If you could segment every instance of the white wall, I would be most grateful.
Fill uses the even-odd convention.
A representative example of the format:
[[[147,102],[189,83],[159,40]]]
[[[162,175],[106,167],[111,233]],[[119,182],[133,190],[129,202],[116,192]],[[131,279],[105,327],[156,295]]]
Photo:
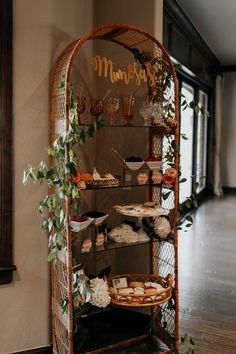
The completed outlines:
[[[45,346],[50,343],[50,315],[49,276],[47,258],[47,241],[46,236],[41,230],[41,220],[36,214],[37,204],[45,188],[37,187],[31,184],[25,187],[21,183],[23,170],[29,163],[36,164],[42,159],[46,159],[45,148],[48,143],[48,113],[49,79],[52,63],[63,47],[74,39],[79,37],[92,28],[92,19],[93,15],[92,0],[58,0],[14,0],[14,73],[13,77],[14,95],[13,107],[14,115],[14,236],[14,261],[17,267],[12,284],[0,286],[0,354],[21,351],[36,347]]]
[[[222,180],[223,186],[232,187],[236,188],[236,159],[235,155],[236,151],[236,73],[224,73],[224,87],[223,104],[222,127],[221,155],[221,168]]]
[[[62,49],[74,39],[79,37],[93,27],[93,16],[95,24],[118,22],[129,23],[140,27],[152,33],[161,41],[162,35],[162,8],[163,0],[151,0],[144,2],[140,0],[119,0],[112,1],[106,0],[40,0],[14,0],[14,73],[13,77],[14,95],[13,104],[14,120],[14,261],[17,267],[12,284],[0,286],[0,354],[17,352],[50,344],[50,312],[49,275],[47,259],[47,240],[45,235],[41,230],[41,220],[36,214],[37,203],[47,188],[37,187],[31,184],[25,187],[21,183],[23,170],[29,163],[36,164],[42,159],[46,158],[44,151],[48,143],[48,112],[49,80],[52,64]],[[93,12],[93,3],[96,8]]]
[[[96,0],[94,3],[94,19],[95,25],[98,25],[112,23],[121,23],[130,24],[139,27],[152,34],[160,41],[162,42],[162,30],[163,8],[163,0],[145,0],[147,1],[139,0]]]

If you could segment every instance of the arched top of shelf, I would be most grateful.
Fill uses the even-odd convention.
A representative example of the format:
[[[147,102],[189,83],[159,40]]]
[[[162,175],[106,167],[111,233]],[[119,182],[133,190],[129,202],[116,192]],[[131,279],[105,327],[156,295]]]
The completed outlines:
[[[159,41],[150,34],[139,28],[126,24],[109,24],[107,25],[99,26],[94,29],[77,40],[74,41],[64,49],[57,60],[52,74],[51,91],[51,107],[52,107],[56,97],[60,96],[60,118],[57,113],[57,119],[66,119],[68,116],[67,112],[68,108],[70,77],[75,57],[84,43],[90,40],[103,40],[110,41],[123,47],[131,52],[136,60],[142,65],[144,66],[148,63],[150,63],[156,77],[155,87],[150,88],[152,92],[159,87],[163,89],[163,76],[169,76],[173,84],[172,91],[172,98],[175,108],[175,119],[178,120],[178,108],[177,81],[175,69],[172,61],[167,51]],[[51,108],[51,112],[55,117],[55,109]],[[61,79],[63,78],[65,85],[60,85]],[[62,108],[62,101],[64,104],[64,111]]]

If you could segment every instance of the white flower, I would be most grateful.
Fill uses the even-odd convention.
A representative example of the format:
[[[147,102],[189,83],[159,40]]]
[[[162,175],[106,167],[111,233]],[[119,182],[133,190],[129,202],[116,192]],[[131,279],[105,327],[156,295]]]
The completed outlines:
[[[91,280],[90,279],[91,294],[90,303],[95,306],[98,307],[103,308],[107,307],[110,303],[111,299],[108,291],[108,287],[107,282],[102,279],[97,277]]]
[[[157,235],[161,238],[166,238],[171,231],[171,227],[170,223],[168,219],[164,217],[156,217],[154,221],[154,230]]]

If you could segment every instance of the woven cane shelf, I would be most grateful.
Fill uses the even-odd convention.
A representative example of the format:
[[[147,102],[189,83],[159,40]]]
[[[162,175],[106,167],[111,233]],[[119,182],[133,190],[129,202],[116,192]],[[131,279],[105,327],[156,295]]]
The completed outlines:
[[[172,295],[172,277],[170,273],[166,278],[152,274],[125,274],[113,276],[108,279],[108,283],[111,297],[111,302],[116,305],[122,306],[133,307],[141,307],[158,306],[162,304],[170,299]],[[134,292],[136,288],[143,289],[143,294],[133,293],[125,294],[123,288],[119,289],[115,289],[113,286],[114,282],[118,281],[123,278],[127,279],[128,288],[135,289],[131,292]],[[155,285],[161,285],[162,290],[155,288]]]
[[[91,169],[97,163],[103,175],[111,173],[118,178],[119,183],[107,186],[91,186],[79,192],[82,215],[94,209],[107,215],[106,223],[114,228],[126,218],[132,217],[118,213],[114,210],[113,205],[138,204],[151,201],[169,211],[168,218],[172,231],[167,238],[151,238],[147,241],[128,244],[121,244],[108,241],[101,247],[96,247],[94,242],[89,252],[84,253],[77,250],[74,243],[81,237],[93,238],[98,229],[90,226],[79,233],[74,233],[68,223],[66,231],[66,250],[63,257],[59,256],[51,271],[52,277],[52,315],[53,349],[54,354],[102,353],[111,350],[118,353],[124,346],[150,337],[147,328],[151,320],[155,319],[156,336],[169,347],[177,348],[179,335],[178,304],[178,236],[177,232],[178,202],[178,175],[172,185],[162,183],[158,184],[152,183],[152,170],[141,168],[137,171],[130,171],[109,154],[113,145],[125,157],[142,155],[142,161],[151,161],[148,157],[165,157],[168,153],[168,144],[173,141],[178,145],[179,137],[178,112],[178,86],[174,66],[165,48],[153,36],[138,28],[124,24],[113,24],[98,27],[68,45],[58,58],[52,72],[50,95],[50,141],[51,147],[59,134],[64,134],[70,124],[70,87],[74,85],[76,91],[81,84],[85,90],[86,102],[86,109],[79,117],[79,133],[83,129],[88,130],[97,125],[88,102],[98,94],[102,97],[109,91],[114,96],[119,92],[119,100],[128,95],[135,98],[139,104],[144,96],[157,105],[164,122],[145,123],[139,113],[135,112],[131,120],[124,122],[124,116],[117,115],[114,123],[110,124],[106,116],[99,121],[100,129],[96,130],[88,144],[78,145],[78,154],[83,162],[84,173],[91,174]],[[109,288],[113,287],[113,281],[126,276],[128,283],[134,281],[159,283],[163,289],[151,294],[122,294],[122,298],[110,291],[111,305],[104,311],[82,317],[82,323],[88,331],[88,338],[79,350],[75,333],[78,310],[75,317],[75,309],[73,303],[73,265],[84,263],[91,273],[100,271],[99,266],[108,260],[112,263],[112,274],[124,274],[108,276]],[[101,78],[102,74],[91,70],[91,56],[97,51],[101,60],[107,55],[109,65],[113,65],[113,75]],[[134,69],[142,71],[137,80],[141,80],[141,84],[136,82],[131,74],[129,78],[131,83],[125,81],[127,64],[135,62]],[[72,220],[72,201],[68,198],[65,209],[69,220]],[[175,151],[172,155],[172,166],[178,171],[178,155]],[[146,183],[138,184],[137,174],[147,173]],[[61,305],[66,298],[68,308],[63,313]],[[130,257],[123,263],[123,256],[130,251]],[[137,309],[141,307],[145,307],[145,314]],[[141,256],[132,256],[138,249]],[[110,338],[107,332],[107,323],[109,323]],[[136,269],[139,260],[141,269]]]

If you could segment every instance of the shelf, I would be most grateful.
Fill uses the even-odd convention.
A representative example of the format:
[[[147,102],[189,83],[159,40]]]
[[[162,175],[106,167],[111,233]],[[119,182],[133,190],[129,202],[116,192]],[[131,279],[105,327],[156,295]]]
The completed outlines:
[[[88,330],[87,340],[79,351],[76,351],[76,339],[75,342],[75,349],[74,347],[75,354],[82,353],[99,353],[103,352],[112,353],[124,353],[124,346],[125,348],[125,353],[164,353],[168,352],[168,348],[160,343],[160,341],[155,337],[151,337],[148,332],[151,317],[146,314],[129,310],[111,307],[110,311],[106,311],[95,314],[94,316],[82,318],[81,321],[82,325]]]
[[[173,186],[160,184],[155,184],[151,183],[145,184],[140,184],[136,183],[138,184],[121,184],[117,186],[118,185],[113,186],[95,187],[88,187],[85,189],[80,190],[81,193],[81,191],[92,190],[108,189],[126,188],[146,187],[148,187],[161,188],[169,190],[173,190]]]
[[[173,243],[171,236],[164,240],[159,239],[155,239],[153,238],[147,241],[144,241],[132,243],[116,243],[112,241],[107,241],[104,246],[100,246],[98,247],[96,246],[92,247],[90,251],[88,252],[79,252],[79,256],[84,255],[111,250],[119,249],[137,246],[143,245],[147,245],[151,243],[152,242],[166,242]]]
[[[166,126],[165,127],[161,125],[148,125],[136,124],[132,124],[132,123],[128,125],[126,124],[117,124],[111,125],[107,123],[103,123],[99,122],[101,127],[110,128],[146,128],[150,129],[150,128],[155,130],[156,129],[165,131],[166,128],[170,128]],[[81,127],[86,127],[93,126],[93,123],[84,124],[82,123],[78,125]],[[172,135],[174,133],[175,129],[172,128],[172,130],[170,127]]]

